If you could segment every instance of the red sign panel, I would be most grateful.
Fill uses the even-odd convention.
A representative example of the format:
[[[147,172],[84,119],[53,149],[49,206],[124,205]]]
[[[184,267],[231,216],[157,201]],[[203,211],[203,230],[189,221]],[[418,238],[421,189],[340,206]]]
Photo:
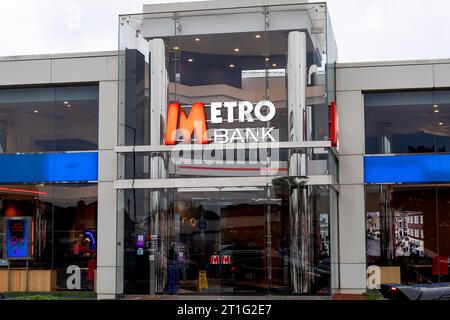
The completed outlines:
[[[335,101],[332,101],[330,105],[330,139],[332,146],[336,148],[338,145],[338,130],[339,132],[338,123],[338,116],[337,107]]]

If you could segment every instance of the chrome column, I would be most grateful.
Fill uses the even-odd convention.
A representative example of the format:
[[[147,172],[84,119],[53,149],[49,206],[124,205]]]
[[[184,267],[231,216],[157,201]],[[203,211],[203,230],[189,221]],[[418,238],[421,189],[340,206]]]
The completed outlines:
[[[313,272],[314,258],[312,244],[312,217],[310,205],[311,201],[310,196],[310,187],[297,184],[292,182],[298,180],[290,178],[290,210],[289,214],[290,228],[290,274],[292,290],[293,293],[309,293],[313,279]],[[306,71],[307,67],[306,60],[306,36],[305,32],[291,31],[288,37],[288,102],[289,140],[293,142],[304,141],[307,139],[306,117],[306,97],[307,75]],[[307,174],[307,169],[306,154],[299,150],[291,150],[289,157],[289,177],[305,177]]]
[[[149,41],[150,53],[150,145],[159,145],[163,144],[163,134],[167,111],[168,77],[166,66],[166,55],[165,44],[162,39],[154,39]],[[150,295],[154,295],[163,291],[165,287],[166,279],[167,267],[163,262],[168,249],[167,236],[166,232],[160,232],[165,229],[166,224],[161,222],[161,217],[167,209],[167,202],[164,196],[167,191],[159,190],[154,191],[150,191],[150,228],[151,240],[149,260],[150,268]],[[163,179],[167,178],[167,154],[161,153],[152,153],[150,156],[150,179]]]

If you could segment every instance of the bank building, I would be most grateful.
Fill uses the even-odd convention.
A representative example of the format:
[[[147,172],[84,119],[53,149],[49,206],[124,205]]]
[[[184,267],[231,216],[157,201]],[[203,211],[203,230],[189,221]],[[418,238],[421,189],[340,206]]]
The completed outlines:
[[[118,51],[6,57],[0,59],[0,291],[93,291],[98,299],[118,299],[135,295],[169,297],[206,296],[210,297],[273,296],[296,298],[318,297],[329,298],[336,293],[364,293],[368,287],[368,270],[375,270],[379,283],[406,283],[449,282],[450,228],[450,60],[429,60],[353,63],[340,63],[327,4],[287,0],[215,1],[144,5],[142,13],[118,16]]]

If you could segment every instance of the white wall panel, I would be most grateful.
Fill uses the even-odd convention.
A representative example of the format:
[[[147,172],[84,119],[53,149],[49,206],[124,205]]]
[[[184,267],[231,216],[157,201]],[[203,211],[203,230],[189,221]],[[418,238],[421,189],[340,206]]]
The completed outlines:
[[[444,87],[449,88],[450,86],[450,64],[438,64],[434,65],[435,85],[437,87]]]
[[[337,91],[349,91],[399,89],[433,88],[433,65],[428,65],[389,66],[364,67],[350,68],[337,68]]]
[[[364,114],[363,97],[361,91],[347,91],[345,92],[337,92],[337,106],[339,118],[339,153],[342,155],[347,155],[364,154]]]
[[[339,171],[340,181],[339,181],[341,185],[352,184],[364,184],[364,164],[362,155],[340,155],[339,158]]]
[[[76,82],[91,82],[98,81],[117,80],[118,76],[118,60],[117,56],[106,56],[102,57],[71,58],[65,59],[52,59],[52,71],[51,78],[53,83]]]
[[[51,64],[50,60],[26,60],[22,61],[4,61],[0,62],[0,86],[16,85],[39,84],[47,84],[51,82]]]

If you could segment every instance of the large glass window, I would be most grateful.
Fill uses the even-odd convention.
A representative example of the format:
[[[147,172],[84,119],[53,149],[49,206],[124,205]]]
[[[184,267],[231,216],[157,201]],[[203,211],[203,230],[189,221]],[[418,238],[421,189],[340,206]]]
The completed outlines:
[[[367,154],[415,153],[450,152],[450,90],[431,90],[427,91],[390,92],[378,93],[368,93],[364,94],[365,114],[365,142]]]
[[[328,154],[308,150],[275,148],[264,154],[254,152],[258,148],[249,146],[229,148],[234,142],[292,142],[329,139],[328,104],[334,99],[333,78],[326,75],[335,57],[333,44],[328,45],[327,13],[325,4],[299,4],[120,16],[119,30],[119,103],[118,146],[150,144],[167,151],[126,151],[118,157],[119,179],[163,179],[174,184],[172,189],[118,189],[118,223],[125,226],[117,238],[123,237],[124,292],[128,294],[314,294],[329,293],[330,283],[330,187],[298,185],[302,175],[329,175]],[[252,177],[276,175],[277,179],[268,179],[264,186],[257,182],[246,187],[226,187],[196,188],[197,180],[180,186],[181,178],[232,177]],[[187,147],[198,139],[194,118],[208,131],[207,139],[201,135],[204,150],[190,153]],[[269,168],[261,159],[269,159],[276,166]],[[222,144],[227,146],[227,152],[220,153]],[[160,148],[164,144],[180,146]]]
[[[119,202],[124,204],[118,217],[122,217],[125,228],[124,241],[124,292],[130,294],[148,294],[155,283],[156,293],[163,294],[211,295],[224,294],[328,294],[330,289],[330,245],[329,226],[330,214],[329,191],[327,187],[290,188],[286,186],[276,187],[224,188],[151,190],[147,189],[125,190],[119,193]],[[305,207],[303,202],[308,194],[311,199]]]
[[[94,85],[84,86],[56,87],[48,88],[26,88],[4,89],[0,90],[0,153],[31,152],[60,151],[93,150],[98,149],[98,86]]]
[[[1,260],[0,272],[7,272],[8,268],[12,270],[11,278],[21,270],[30,270],[28,281],[28,290],[33,291],[62,290],[93,290],[95,277],[97,245],[97,184],[41,184],[37,185],[0,185],[0,259],[9,258],[19,254],[20,243],[24,244],[28,242],[29,260]],[[22,221],[26,218],[29,222],[29,232],[23,237],[16,237],[8,223]],[[1,291],[8,291],[8,282],[0,281]],[[11,291],[17,290],[14,281],[10,281]],[[80,278],[71,277],[75,274]]]
[[[204,102],[210,139],[215,129],[274,127],[277,141],[291,141],[288,132],[290,127],[299,125],[295,123],[289,124],[289,117],[288,86],[288,52],[293,49],[288,48],[289,36],[299,32],[305,33],[305,48],[301,49],[306,56],[306,96],[307,140],[329,140],[329,103],[335,99],[333,70],[336,54],[334,40],[324,4],[303,4],[264,7],[151,14],[120,16],[119,32],[119,120],[118,145],[164,144],[164,134],[167,118],[167,107],[169,103],[176,102],[185,107],[185,112],[189,115],[190,107],[195,102]],[[255,105],[262,100],[270,100],[276,106],[276,115],[267,123],[238,121],[238,108],[231,104],[223,108],[221,116],[224,121],[220,124],[211,122],[211,103],[248,101]],[[209,17],[214,17],[217,23],[212,23]],[[228,114],[228,110],[234,110],[234,114]]]
[[[366,187],[367,241],[367,249],[368,263],[378,265],[382,267],[390,266],[398,268],[398,273],[400,277],[397,281],[408,284],[416,283],[449,282],[450,230],[450,224],[449,205],[448,201],[450,190],[449,186],[396,186],[380,185]]]

